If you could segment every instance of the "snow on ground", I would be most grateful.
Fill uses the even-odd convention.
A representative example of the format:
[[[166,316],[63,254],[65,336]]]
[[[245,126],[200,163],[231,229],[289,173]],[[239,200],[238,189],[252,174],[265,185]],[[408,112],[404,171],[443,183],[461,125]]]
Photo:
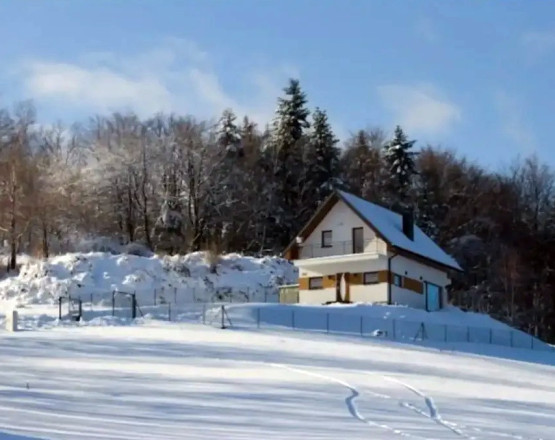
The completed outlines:
[[[14,333],[0,332],[0,439],[105,439],[116,440],[165,439],[338,439],[468,439],[551,440],[555,431],[555,353],[504,348],[515,360],[524,352],[535,354],[537,362],[508,361],[497,358],[463,354],[369,339],[308,333],[220,329],[200,325],[142,320],[131,326],[64,326]]]
[[[53,303],[60,294],[69,294],[74,297],[82,297],[88,300],[92,293],[95,301],[109,298],[113,290],[136,292],[139,304],[152,304],[154,292],[158,294],[158,301],[175,299],[180,303],[213,300],[216,292],[231,291],[236,300],[264,300],[266,295],[277,295],[276,286],[296,281],[296,268],[285,259],[268,257],[262,258],[245,257],[238,254],[229,254],[220,257],[213,273],[205,253],[197,252],[182,256],[164,257],[154,256],[148,257],[126,254],[94,253],[75,253],[52,257],[45,261],[26,259],[18,276],[0,280],[0,300],[9,300],[16,304]]]

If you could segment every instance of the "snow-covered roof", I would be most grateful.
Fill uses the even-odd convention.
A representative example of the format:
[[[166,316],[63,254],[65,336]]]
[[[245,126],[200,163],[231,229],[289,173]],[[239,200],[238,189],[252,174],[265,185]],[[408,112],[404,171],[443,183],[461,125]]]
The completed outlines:
[[[404,234],[402,226],[402,216],[399,214],[376,204],[369,202],[354,195],[343,191],[337,191],[338,195],[364,220],[375,228],[380,235],[393,246],[418,255],[446,266],[458,270],[462,270],[456,260],[450,256],[444,251],[416,225],[414,227],[414,240],[412,240]]]

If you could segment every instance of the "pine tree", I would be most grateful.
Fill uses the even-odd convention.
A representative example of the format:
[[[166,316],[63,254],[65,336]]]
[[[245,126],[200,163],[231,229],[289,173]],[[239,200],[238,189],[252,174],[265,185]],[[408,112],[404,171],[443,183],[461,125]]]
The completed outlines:
[[[402,204],[406,201],[413,176],[416,174],[415,161],[414,159],[417,153],[412,150],[415,140],[409,140],[400,126],[397,126],[392,140],[384,146],[385,152],[384,157],[389,169],[391,187],[395,201]]]
[[[314,112],[312,117],[313,121],[312,130],[308,137],[307,148],[304,167],[306,175],[305,183],[303,189],[306,201],[303,205],[309,213],[313,212],[320,203],[331,193],[333,189],[339,185],[339,150],[336,146],[338,141],[333,132],[328,120],[326,112],[317,108]]]
[[[225,109],[218,123],[217,134],[217,141],[220,147],[224,149],[225,152],[231,155],[237,155],[241,156],[243,155],[240,130],[235,122],[237,118],[233,111],[230,109]]]
[[[284,88],[285,96],[278,99],[278,106],[271,130],[271,134],[265,154],[270,156],[275,184],[272,197],[275,214],[271,220],[275,225],[274,229],[277,235],[274,245],[280,247],[286,244],[299,226],[298,213],[302,191],[300,187],[302,182],[303,152],[305,141],[304,136],[305,130],[311,127],[307,119],[310,113],[306,106],[307,101],[305,93],[301,89],[298,80],[291,79],[288,87]]]

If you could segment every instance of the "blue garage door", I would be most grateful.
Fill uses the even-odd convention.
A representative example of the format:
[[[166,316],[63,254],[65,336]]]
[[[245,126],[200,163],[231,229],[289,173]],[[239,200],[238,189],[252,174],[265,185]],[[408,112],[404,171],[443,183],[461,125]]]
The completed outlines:
[[[441,307],[441,294],[442,290],[441,287],[431,283],[426,283],[426,307],[428,311],[438,311]]]

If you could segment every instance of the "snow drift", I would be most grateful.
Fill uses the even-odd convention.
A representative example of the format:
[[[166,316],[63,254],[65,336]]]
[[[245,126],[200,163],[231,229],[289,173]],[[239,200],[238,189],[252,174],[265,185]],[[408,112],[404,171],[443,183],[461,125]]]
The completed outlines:
[[[277,286],[296,281],[296,268],[286,260],[275,257],[256,258],[233,254],[217,257],[216,261],[203,251],[180,256],[142,256],[127,254],[116,255],[103,252],[88,253],[74,253],[53,257],[46,260],[28,260],[22,266],[18,276],[8,278],[0,281],[0,300],[12,302],[16,305],[33,304],[53,304],[60,295],[69,295],[89,300],[92,294],[95,301],[108,298],[113,290],[136,292],[139,303],[152,303],[155,291],[160,301],[176,299],[180,302],[209,301],[220,299],[234,299],[240,301],[262,301],[272,294],[277,300]]]

